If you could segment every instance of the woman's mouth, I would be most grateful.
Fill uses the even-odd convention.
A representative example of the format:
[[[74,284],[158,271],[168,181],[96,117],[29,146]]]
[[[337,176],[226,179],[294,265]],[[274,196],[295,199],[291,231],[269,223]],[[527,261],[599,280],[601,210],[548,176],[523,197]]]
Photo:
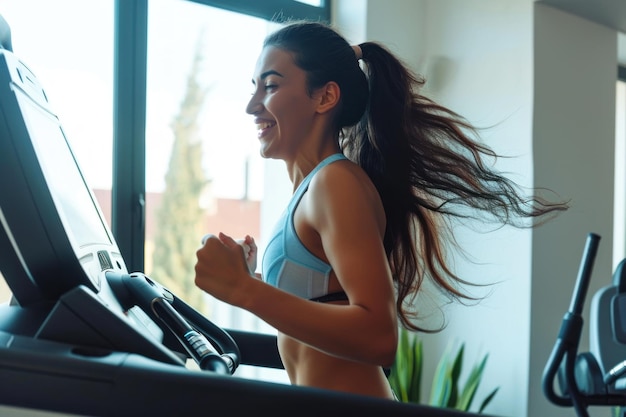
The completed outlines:
[[[256,124],[259,138],[265,135],[270,129],[276,125],[276,123],[274,122],[260,122]]]

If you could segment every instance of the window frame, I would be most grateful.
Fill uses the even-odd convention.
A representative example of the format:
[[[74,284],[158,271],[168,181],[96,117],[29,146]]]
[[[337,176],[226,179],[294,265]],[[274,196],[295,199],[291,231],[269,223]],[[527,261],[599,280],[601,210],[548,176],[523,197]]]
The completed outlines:
[[[148,29],[148,14],[149,0],[115,0],[114,20],[113,153],[111,204],[111,227],[121,253],[130,271],[143,271],[145,264],[145,240],[146,146],[145,142]],[[293,0],[266,0],[261,2],[256,0],[184,0],[274,21],[282,21],[290,19],[304,19],[330,22],[331,0],[323,0],[321,8]]]
[[[265,0],[261,1],[247,0],[186,0],[197,3],[227,10],[268,20],[280,22],[284,21],[290,18],[299,19],[317,20],[330,22],[330,0],[322,0],[322,7],[314,6],[294,0]]]

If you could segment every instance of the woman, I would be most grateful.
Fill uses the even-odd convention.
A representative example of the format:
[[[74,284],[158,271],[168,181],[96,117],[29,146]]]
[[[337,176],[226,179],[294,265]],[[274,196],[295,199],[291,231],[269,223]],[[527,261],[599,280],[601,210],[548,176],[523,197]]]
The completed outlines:
[[[467,216],[467,207],[489,214],[502,223],[515,224],[515,219],[540,217],[566,209],[566,205],[520,195],[511,181],[484,166],[482,158],[496,156],[490,149],[470,138],[473,128],[459,116],[418,94],[423,81],[410,73],[400,61],[378,43],[367,42],[353,48],[334,29],[319,23],[297,22],[281,29],[267,37],[253,76],[254,93],[246,109],[255,119],[263,157],[284,160],[293,185],[294,195],[266,248],[261,276],[256,276],[256,245],[250,236],[240,243],[225,235],[209,236],[197,253],[195,285],[217,298],[253,313],[277,329],[279,352],[291,383],[393,399],[383,368],[392,365],[396,351],[398,321],[411,330],[422,330],[413,320],[415,312],[408,306],[426,278],[454,298],[470,298],[458,288],[467,282],[456,276],[446,263],[443,247],[454,241],[446,219]]]

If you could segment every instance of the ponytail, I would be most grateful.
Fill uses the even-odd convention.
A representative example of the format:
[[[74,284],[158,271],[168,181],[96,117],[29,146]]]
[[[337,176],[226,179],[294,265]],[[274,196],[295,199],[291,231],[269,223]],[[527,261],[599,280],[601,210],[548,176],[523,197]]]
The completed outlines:
[[[519,193],[514,183],[485,165],[483,159],[497,157],[494,151],[473,139],[477,130],[459,115],[421,95],[418,90],[425,84],[424,79],[415,75],[381,44],[367,42],[359,45],[369,88],[369,98],[365,113],[356,125],[342,131],[342,146],[346,155],[366,171],[376,186],[384,206],[387,222],[384,244],[389,258],[397,288],[397,307],[402,325],[415,330],[429,331],[413,323],[414,314],[406,308],[420,289],[425,278],[429,279],[446,294],[455,299],[475,299],[460,290],[460,285],[470,284],[452,272],[447,263],[444,251],[446,242],[454,242],[448,219],[474,217],[485,214],[500,223],[523,227],[522,218],[540,218],[567,209],[567,204],[551,203],[538,197],[526,197]],[[466,207],[474,209],[470,214]]]

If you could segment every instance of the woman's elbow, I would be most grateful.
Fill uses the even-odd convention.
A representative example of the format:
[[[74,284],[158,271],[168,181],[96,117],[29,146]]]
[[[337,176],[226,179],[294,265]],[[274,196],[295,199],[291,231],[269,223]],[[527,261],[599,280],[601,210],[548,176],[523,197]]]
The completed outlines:
[[[398,341],[398,333],[396,328],[392,331],[386,332],[386,334],[379,337],[376,350],[375,359],[375,364],[385,367],[390,367],[394,363],[397,351]]]

